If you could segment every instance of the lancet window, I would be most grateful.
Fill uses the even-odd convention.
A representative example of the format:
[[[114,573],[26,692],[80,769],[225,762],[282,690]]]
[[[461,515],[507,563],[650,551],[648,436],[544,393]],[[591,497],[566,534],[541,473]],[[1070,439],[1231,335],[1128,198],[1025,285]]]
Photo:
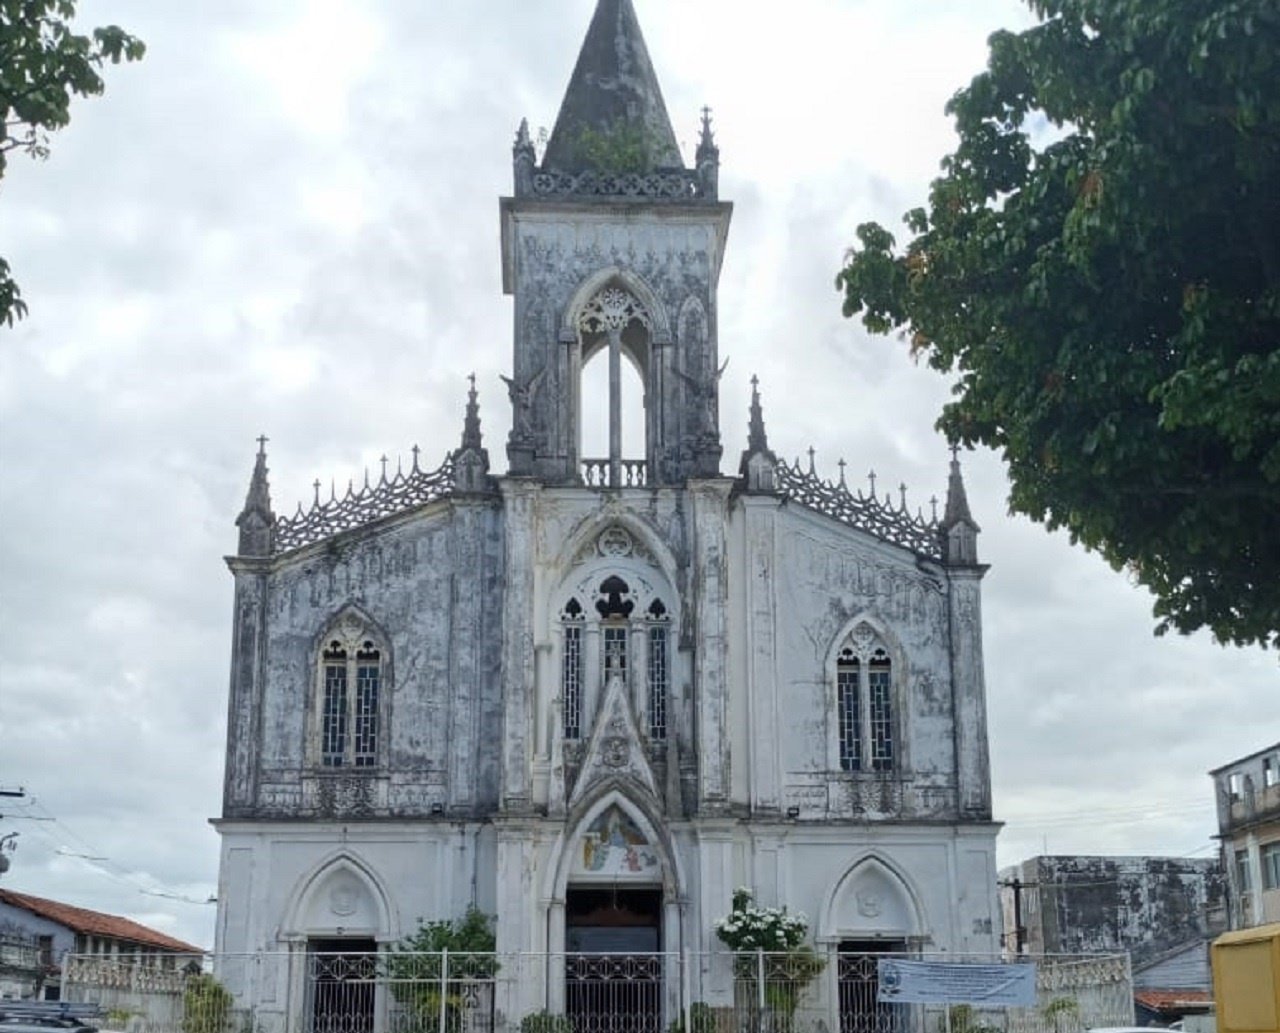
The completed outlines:
[[[348,618],[331,634],[326,636],[320,657],[317,699],[316,745],[319,765],[325,768],[376,768],[379,764],[385,696],[385,651],[375,636],[357,620]]]
[[[648,734],[653,741],[664,741],[667,737],[667,704],[669,689],[669,632],[666,609],[660,600],[654,600],[646,612],[648,623]]]
[[[835,714],[837,754],[840,769],[846,772],[888,772],[895,769],[897,736],[894,692],[893,665],[888,649],[869,625],[859,624],[842,645],[837,655],[835,677]]]
[[[584,611],[575,597],[569,601],[562,614],[563,633],[562,656],[562,706],[564,739],[575,740],[581,738],[582,730],[583,639]]]

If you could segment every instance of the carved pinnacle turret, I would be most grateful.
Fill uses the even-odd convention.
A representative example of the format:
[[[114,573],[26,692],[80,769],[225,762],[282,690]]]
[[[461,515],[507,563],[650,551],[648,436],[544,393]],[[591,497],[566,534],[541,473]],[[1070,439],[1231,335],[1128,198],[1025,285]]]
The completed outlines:
[[[475,374],[471,373],[468,378],[470,384],[464,419],[464,426],[460,446],[453,456],[455,468],[455,489],[462,492],[478,492],[489,490],[489,457],[483,443]]]
[[[960,566],[973,566],[978,564],[976,542],[980,528],[971,516],[958,455],[958,446],[953,446],[948,490],[941,529],[944,559],[948,564]]]
[[[527,195],[533,191],[533,177],[536,164],[536,151],[530,135],[527,118],[521,120],[513,147],[514,188],[517,196]]]
[[[272,554],[275,517],[271,507],[265,447],[268,439],[262,435],[258,440],[259,447],[244,507],[236,520],[236,525],[239,529],[238,555],[245,557],[264,557]]]
[[[773,492],[776,488],[776,457],[769,447],[764,421],[757,377],[753,375],[751,380],[752,390],[750,409],[748,445],[743,454],[740,465],[740,475],[747,481],[747,490],[753,492]]]
[[[703,106],[702,113],[701,134],[695,158],[695,163],[699,179],[700,196],[705,200],[716,200],[718,196],[718,177],[720,161],[720,153],[713,136],[711,122],[711,108]]]

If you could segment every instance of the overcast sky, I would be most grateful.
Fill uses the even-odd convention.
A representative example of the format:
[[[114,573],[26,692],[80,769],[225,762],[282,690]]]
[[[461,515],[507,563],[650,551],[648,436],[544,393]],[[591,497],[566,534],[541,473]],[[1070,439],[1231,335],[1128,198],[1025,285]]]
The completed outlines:
[[[595,0],[82,0],[80,26],[119,22],[148,42],[143,63],[108,70],[106,95],[77,104],[47,163],[14,156],[0,191],[0,253],[10,259],[32,312],[15,330],[0,330],[0,784],[25,786],[29,801],[0,800],[0,830],[22,833],[3,886],[129,916],[198,944],[212,944],[218,839],[206,821],[220,810],[232,582],[225,568],[259,433],[267,433],[276,511],[310,499],[313,478],[340,481],[418,444],[433,463],[457,442],[468,371],[477,371],[487,444],[500,465],[509,421],[499,373],[510,370],[511,308],[500,287],[497,197],[511,191],[510,140],[523,115],[534,128],[552,125]],[[875,218],[898,232],[900,213],[920,202],[953,138],[943,103],[983,65],[989,32],[1030,23],[1016,0],[794,0],[782,5],[723,0],[636,0],[676,132],[690,159],[701,105],[712,105],[722,157],[721,196],[736,204],[720,291],[724,468],[733,471],[745,440],[749,376],[760,374],[771,445],[791,457],[813,445],[827,475],[846,457],[851,479],[874,467],[883,489],[905,480],[915,505],[945,491],[948,449],[931,427],[949,384],[911,361],[901,341],[869,337],[841,315],[832,280],[857,223]],[[1006,483],[997,456],[965,456],[969,494],[986,562],[985,631],[991,746],[1002,865],[1039,853],[1113,852],[1211,856],[1214,819],[1209,769],[1280,739],[1280,674],[1274,654],[1216,647],[1207,636],[1153,638],[1149,598],[1096,558],[1005,512]]]

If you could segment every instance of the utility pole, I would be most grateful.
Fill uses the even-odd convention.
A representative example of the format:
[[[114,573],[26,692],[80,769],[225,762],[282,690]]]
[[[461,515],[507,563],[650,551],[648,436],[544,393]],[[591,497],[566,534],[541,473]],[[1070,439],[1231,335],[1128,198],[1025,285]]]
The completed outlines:
[[[7,854],[14,852],[16,848],[16,842],[19,832],[13,832],[0,836],[0,876],[10,869],[11,863]],[[0,797],[22,799],[26,796],[24,788],[20,787],[13,789],[0,787]],[[5,817],[1,813],[0,818]]]
[[[1020,956],[1025,953],[1027,931],[1022,920],[1022,891],[1027,889],[1038,888],[1038,883],[1026,883],[1016,876],[1010,880],[997,883],[1002,887],[1012,889],[1014,894],[1015,954]]]

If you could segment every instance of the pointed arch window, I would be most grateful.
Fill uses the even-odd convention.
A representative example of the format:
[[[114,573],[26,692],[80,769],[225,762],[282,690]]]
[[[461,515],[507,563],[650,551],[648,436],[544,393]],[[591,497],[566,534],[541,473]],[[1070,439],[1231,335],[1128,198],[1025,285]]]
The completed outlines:
[[[568,742],[589,737],[606,689],[614,677],[620,679],[644,737],[654,743],[667,740],[673,680],[673,649],[674,620],[666,593],[653,583],[653,574],[634,563],[635,542],[617,527],[608,529],[595,545],[600,556],[618,559],[620,564],[580,575],[558,616],[560,647],[558,662],[561,737]]]
[[[855,773],[868,772],[880,773],[893,771],[898,762],[893,663],[888,650],[870,625],[860,623],[848,637],[837,654],[835,677],[835,716],[838,763],[842,771]]]
[[[384,710],[386,705],[387,651],[377,636],[359,620],[349,615],[324,637],[319,659],[318,686],[315,716],[315,757],[320,767],[370,769],[379,767],[383,743]]]

